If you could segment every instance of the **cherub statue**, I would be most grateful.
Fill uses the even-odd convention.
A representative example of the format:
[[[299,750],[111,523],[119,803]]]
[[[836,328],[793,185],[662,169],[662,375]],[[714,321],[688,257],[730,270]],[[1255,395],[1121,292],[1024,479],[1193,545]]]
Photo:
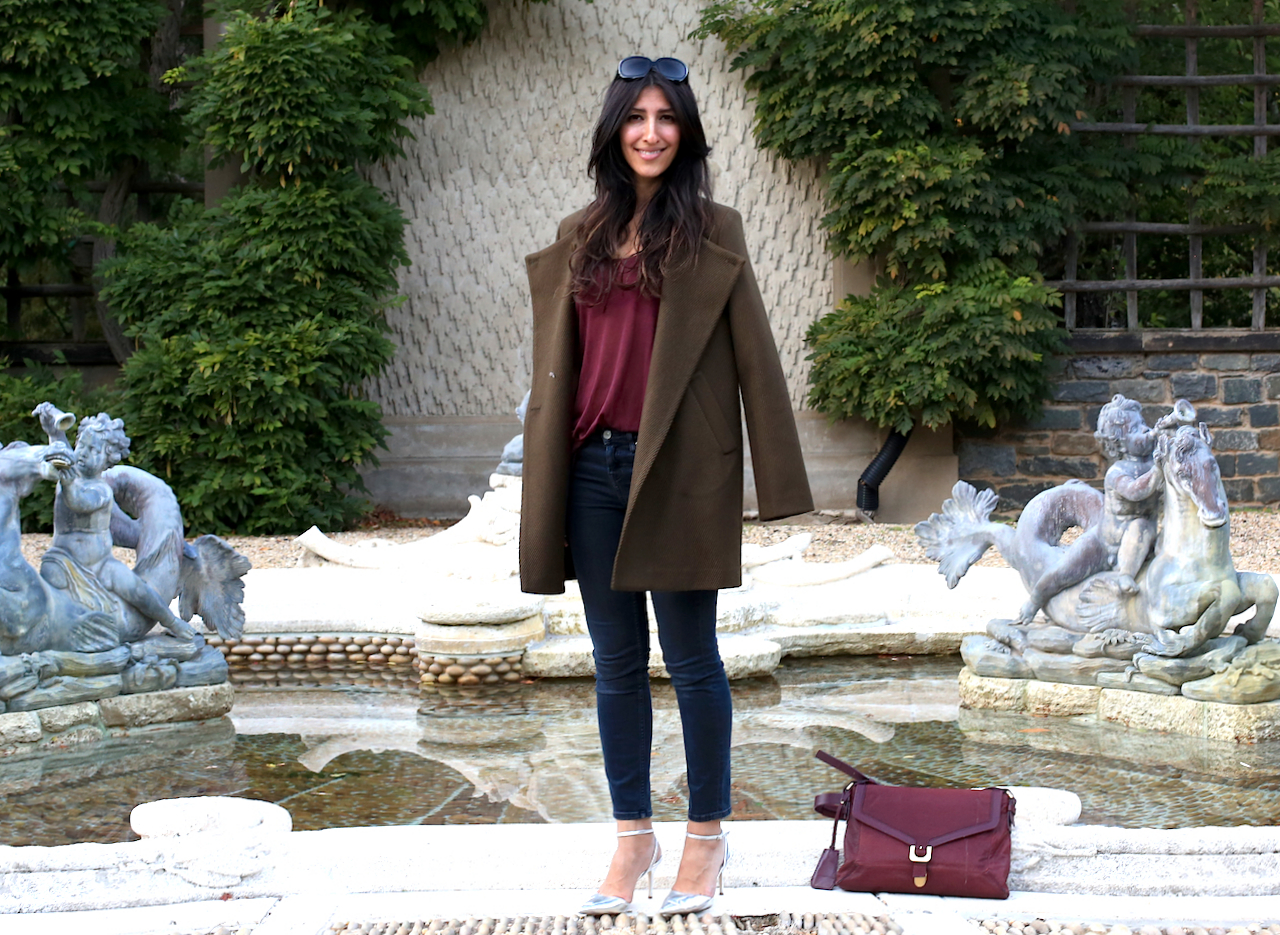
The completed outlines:
[[[1019,623],[1030,624],[1044,604],[1055,595],[1097,573],[1115,569],[1111,583],[1120,594],[1136,594],[1139,590],[1136,579],[1156,540],[1163,476],[1153,457],[1159,432],[1193,420],[1196,412],[1184,399],[1176,402],[1174,411],[1158,419],[1155,429],[1147,427],[1138,402],[1117,394],[1100,411],[1095,436],[1105,456],[1112,461],[1104,477],[1104,505],[1101,521],[1084,532],[1036,582],[1020,612]]]
[[[54,509],[54,534],[51,548],[43,555],[40,573],[54,588],[71,591],[80,603],[91,605],[103,602],[103,596],[95,593],[99,584],[153,623],[159,623],[182,646],[189,646],[193,654],[199,647],[196,628],[170,611],[167,603],[146,580],[113,556],[111,524],[115,501],[112,487],[101,475],[128,455],[130,444],[121,420],[102,413],[81,420],[72,462],[57,468],[59,486]],[[101,609],[109,610],[109,600]]]

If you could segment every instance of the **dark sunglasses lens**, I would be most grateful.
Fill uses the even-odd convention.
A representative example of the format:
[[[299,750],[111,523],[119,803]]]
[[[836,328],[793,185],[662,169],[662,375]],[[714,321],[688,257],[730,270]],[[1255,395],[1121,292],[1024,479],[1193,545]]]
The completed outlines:
[[[618,67],[618,77],[629,80],[640,78],[648,74],[654,64],[650,59],[644,56],[630,56],[621,60]]]
[[[669,57],[658,58],[652,66],[664,77],[673,82],[680,82],[686,80],[688,76],[688,66],[679,59]]]

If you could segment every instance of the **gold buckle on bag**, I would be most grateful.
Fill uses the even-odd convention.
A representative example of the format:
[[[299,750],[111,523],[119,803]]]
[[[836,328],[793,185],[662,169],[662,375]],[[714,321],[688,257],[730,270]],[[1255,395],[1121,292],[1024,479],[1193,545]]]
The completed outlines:
[[[923,887],[927,881],[927,865],[932,856],[932,846],[909,845],[909,860],[918,865],[913,871],[913,883],[918,888]],[[922,849],[924,852],[923,856],[917,856],[917,851]]]

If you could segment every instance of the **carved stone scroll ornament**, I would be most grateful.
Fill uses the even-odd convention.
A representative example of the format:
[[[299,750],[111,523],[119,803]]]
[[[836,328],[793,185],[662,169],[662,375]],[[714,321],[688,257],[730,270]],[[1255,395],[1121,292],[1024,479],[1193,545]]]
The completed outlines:
[[[190,622],[195,614],[224,637],[239,637],[243,630],[243,577],[251,563],[217,536],[205,535],[187,544],[177,499],[166,483],[143,470],[118,464],[130,451],[123,423],[104,413],[83,420],[73,450],[66,435],[76,418],[46,402],[34,410],[49,440],[44,446],[15,441],[0,449],[0,711],[23,711],[137,692],[226,682],[227,663]],[[36,571],[22,556],[19,503],[42,481],[57,481],[53,541]],[[113,546],[135,551],[132,567],[116,559]],[[179,614],[169,610],[174,598],[179,599]]]
[[[1229,548],[1231,516],[1206,425],[1193,426],[1196,411],[1183,399],[1151,429],[1145,425],[1139,404],[1118,394],[1101,412],[1096,436],[1111,461],[1101,492],[1080,481],[1070,481],[1033,497],[1013,527],[989,520],[996,503],[996,494],[959,481],[942,509],[914,529],[952,588],[992,545],[1019,574],[1029,595],[1017,618],[990,621],[987,636],[967,636],[960,649],[968,667],[979,676],[1034,679],[1183,695],[1199,700],[1240,704],[1280,700],[1280,643],[1262,642],[1277,604],[1277,587],[1270,575],[1235,571]],[[1253,609],[1252,615],[1224,636],[1231,618]],[[1082,532],[1071,544],[1063,544],[1064,533],[1077,526]]]

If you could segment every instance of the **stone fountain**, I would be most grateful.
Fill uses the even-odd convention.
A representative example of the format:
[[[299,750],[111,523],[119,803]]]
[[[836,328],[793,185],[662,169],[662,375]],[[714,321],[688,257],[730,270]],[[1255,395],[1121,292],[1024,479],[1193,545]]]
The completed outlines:
[[[474,685],[524,677],[578,677],[592,675],[594,664],[576,580],[567,582],[565,594],[547,597],[522,593],[519,582],[518,553],[522,474],[522,435],[510,440],[484,494],[469,496],[469,514],[448,530],[401,545],[373,539],[351,547],[338,542],[313,527],[295,540],[307,550],[304,565],[330,569],[333,581],[355,570],[366,571],[369,584],[405,604],[412,602],[417,620],[412,631],[424,685]],[[882,613],[852,607],[844,590],[852,579],[894,558],[889,549],[879,545],[848,561],[829,563],[804,561],[812,536],[800,533],[772,546],[742,544],[743,586],[721,592],[717,621],[722,653],[730,679],[762,675],[774,670],[783,656],[841,653],[864,641],[868,621],[881,621]],[[667,677],[656,638],[649,666],[653,677]],[[516,412],[523,420],[528,394]]]
[[[1013,527],[990,520],[997,497],[959,481],[940,511],[916,526],[916,533],[952,589],[989,547],[995,547],[1020,576],[1029,596],[1015,617],[990,620],[986,635],[963,640],[962,704],[1074,715],[1094,713],[1137,726],[1239,740],[1269,739],[1280,735],[1280,643],[1263,639],[1277,604],[1277,585],[1270,575],[1235,571],[1229,547],[1230,515],[1210,432],[1185,399],[1151,428],[1145,424],[1139,404],[1118,394],[1100,412],[1095,436],[1111,462],[1101,491],[1074,480],[1036,495]],[[1075,527],[1080,534],[1068,543],[1063,536]]]
[[[76,418],[46,402],[33,411],[47,435],[47,444],[10,443],[0,450],[0,755],[33,752],[117,736],[125,729],[149,724],[200,721],[223,716],[232,706],[226,661],[191,622],[194,615],[224,636],[239,636],[244,626],[242,578],[250,563],[217,536],[205,535],[187,544],[177,500],[167,484],[144,470],[120,464],[130,447],[122,421],[103,413],[82,420],[73,449],[66,435]],[[53,541],[36,570],[21,554],[20,501],[44,481],[56,482]],[[115,546],[135,552],[132,568],[114,556]],[[169,609],[176,597],[178,614]]]

